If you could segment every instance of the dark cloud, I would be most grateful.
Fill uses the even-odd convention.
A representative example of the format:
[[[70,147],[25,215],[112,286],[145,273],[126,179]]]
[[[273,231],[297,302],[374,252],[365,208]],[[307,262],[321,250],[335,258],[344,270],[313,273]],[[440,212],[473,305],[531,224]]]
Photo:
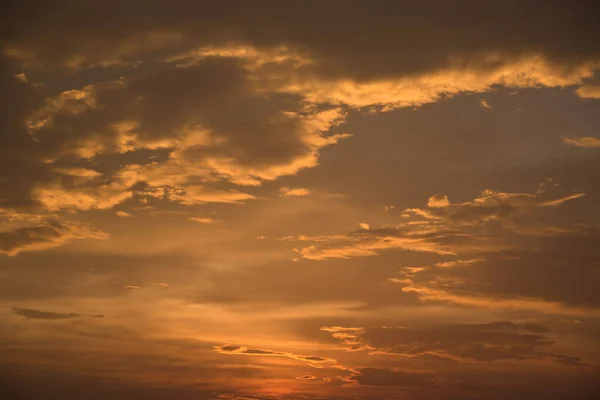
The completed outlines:
[[[525,54],[541,54],[568,66],[597,58],[600,50],[590,34],[595,28],[593,17],[596,4],[588,0],[567,7],[560,1],[522,3],[513,1],[497,4],[470,2],[424,3],[406,5],[388,1],[360,2],[326,2],[309,1],[291,5],[273,1],[245,2],[225,1],[212,6],[190,2],[177,9],[161,1],[141,4],[136,0],[130,0],[116,6],[107,4],[56,2],[50,6],[43,2],[30,2],[10,8],[4,17],[7,35],[4,42],[14,46],[12,52],[26,59],[32,58],[42,63],[65,63],[73,65],[110,64],[124,59],[134,61],[142,54],[170,48],[181,50],[185,48],[238,42],[264,47],[290,46],[319,60],[319,74],[367,79],[419,72],[449,65],[454,57],[463,57],[463,63],[486,52],[515,57]],[[65,21],[57,25],[48,21]],[[550,27],[561,26],[560,32]],[[507,31],[507,23],[515,28]],[[88,43],[94,43],[94,52]]]
[[[23,209],[35,208],[36,203],[29,193],[36,182],[46,181],[51,174],[48,167],[42,161],[41,150],[35,141],[28,133],[24,123],[28,114],[41,105],[43,101],[43,94],[33,86],[14,77],[21,71],[16,64],[3,56],[0,56],[0,85],[3,89],[4,94],[0,100],[0,120],[2,124],[2,133],[0,140],[0,210]]]
[[[99,239],[106,238],[107,234],[99,230],[77,225],[65,224],[59,222],[55,220],[47,220],[45,225],[16,228],[10,231],[0,232],[0,254],[14,255],[20,252],[44,249],[59,246],[66,241],[73,239],[79,239],[92,238]]]
[[[552,338],[538,333],[549,333],[550,329],[538,323],[527,323],[519,324],[507,321],[483,324],[468,324],[421,328],[402,327],[398,328],[360,328],[326,327],[321,329],[329,332],[352,350],[367,350],[372,354],[394,355],[408,357],[421,357],[430,356],[446,358],[462,362],[476,361],[487,362],[506,360],[548,360],[567,365],[585,365],[577,355],[568,355],[550,352],[556,343]]]
[[[397,387],[425,387],[435,385],[435,377],[430,373],[422,372],[400,371],[396,371],[378,368],[358,368],[356,374],[351,375],[351,378],[355,380],[359,385],[370,386]]]
[[[296,377],[296,379],[301,380],[315,380],[316,378],[315,376],[311,375],[302,375],[304,376],[300,376]]]
[[[95,318],[101,318],[105,316],[100,314],[92,315],[76,313],[59,313],[48,311],[43,311],[34,309],[30,309],[13,307],[13,313],[20,315],[28,319],[51,320],[60,320],[76,318],[83,317],[87,316]]]

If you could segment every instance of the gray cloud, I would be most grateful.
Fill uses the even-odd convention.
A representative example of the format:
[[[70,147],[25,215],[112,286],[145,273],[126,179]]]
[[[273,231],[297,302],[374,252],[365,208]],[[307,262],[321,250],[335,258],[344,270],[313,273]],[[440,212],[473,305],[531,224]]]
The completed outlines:
[[[519,324],[507,321],[483,324],[469,324],[419,328],[402,327],[398,328],[357,328],[327,327],[321,328],[340,340],[352,350],[366,350],[373,354],[381,354],[408,357],[421,357],[430,356],[447,358],[462,362],[476,361],[481,362],[488,362],[506,360],[548,360],[567,365],[584,365],[577,355],[566,355],[549,351],[557,342],[541,333],[549,334],[551,330],[542,324],[527,323]]]
[[[600,49],[588,33],[593,32],[592,3],[585,2],[569,7],[558,1],[522,3],[513,1],[500,5],[483,3],[465,4],[448,3],[433,9],[427,4],[399,4],[381,1],[366,4],[357,1],[345,2],[334,1],[326,3],[308,1],[292,5],[285,5],[275,1],[261,1],[250,4],[228,1],[212,7],[190,2],[179,10],[158,1],[141,9],[137,0],[129,0],[117,7],[104,4],[83,3],[75,6],[67,2],[55,2],[51,7],[43,2],[29,2],[27,7],[15,7],[3,17],[9,34],[4,41],[15,56],[44,64],[55,63],[77,66],[118,63],[124,60],[132,62],[145,53],[146,57],[161,51],[235,42],[252,44],[261,47],[288,46],[319,59],[319,74],[360,79],[379,78],[399,73],[409,74],[442,67],[461,60],[460,56],[468,60],[487,51],[513,58],[523,54],[540,54],[571,67],[582,61],[596,60]],[[70,22],[49,29],[49,21],[64,20]],[[421,49],[409,59],[401,56],[415,48]],[[546,29],[557,24],[562,26],[561,33]],[[93,52],[87,45],[91,40],[97,45]],[[507,31],[506,22],[512,22],[514,29]],[[393,45],[395,52],[386,51]],[[268,24],[278,20],[281,24]],[[307,33],[306,26],[313,27]]]
[[[101,318],[105,316],[100,314],[92,315],[76,313],[60,313],[48,311],[44,311],[32,309],[13,307],[13,313],[24,317],[28,319],[51,320],[59,320],[70,319],[88,316],[95,318]]]
[[[44,225],[16,228],[10,231],[0,232],[0,254],[15,255],[23,251],[32,251],[50,248],[62,245],[66,241],[74,239],[84,239],[89,238],[100,239],[107,238],[107,234],[99,230],[80,225],[64,224],[50,218]]]
[[[379,368],[358,368],[356,374],[352,374],[350,378],[355,380],[359,385],[368,386],[399,387],[430,387],[435,385],[435,378],[433,374],[425,372],[397,371]]]

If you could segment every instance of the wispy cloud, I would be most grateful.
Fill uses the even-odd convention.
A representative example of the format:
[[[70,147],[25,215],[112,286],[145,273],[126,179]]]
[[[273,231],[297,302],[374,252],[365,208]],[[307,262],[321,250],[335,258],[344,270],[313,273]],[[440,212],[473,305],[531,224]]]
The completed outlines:
[[[589,148],[593,148],[600,147],[600,138],[592,137],[564,137],[563,142],[568,145],[571,145],[576,147]]]
[[[288,197],[302,197],[307,196],[311,194],[311,190],[304,188],[299,188],[281,187],[279,191],[281,196]]]
[[[24,317],[28,319],[49,320],[61,320],[85,317],[101,318],[105,316],[101,314],[91,314],[69,313],[60,313],[48,311],[44,311],[33,309],[21,308],[13,307],[13,313]]]
[[[491,110],[493,109],[493,107],[489,105],[489,104],[486,99],[481,99],[480,101],[480,105],[484,108]]]

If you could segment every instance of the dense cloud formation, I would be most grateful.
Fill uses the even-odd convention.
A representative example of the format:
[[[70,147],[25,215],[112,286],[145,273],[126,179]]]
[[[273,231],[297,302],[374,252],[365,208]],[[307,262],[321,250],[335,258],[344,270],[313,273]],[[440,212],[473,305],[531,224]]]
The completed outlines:
[[[218,2],[133,0],[115,2],[26,0],[5,6],[0,14],[0,122],[0,398],[39,399],[51,396],[62,399],[329,400],[368,399],[447,400],[598,399],[600,296],[596,286],[600,279],[600,132],[600,43],[596,29],[599,6],[594,1],[451,1],[333,0],[329,1],[223,0]]]

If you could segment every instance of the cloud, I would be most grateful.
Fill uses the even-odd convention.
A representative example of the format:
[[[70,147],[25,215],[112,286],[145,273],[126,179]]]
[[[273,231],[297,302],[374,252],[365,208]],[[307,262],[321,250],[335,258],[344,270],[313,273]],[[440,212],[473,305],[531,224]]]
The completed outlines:
[[[137,169],[131,167],[118,172],[112,177],[100,182],[93,180],[86,180],[70,182],[65,182],[61,181],[57,182],[37,185],[32,191],[33,197],[49,211],[55,211],[66,208],[82,210],[101,209],[109,209],[133,197],[132,187],[137,183]]]
[[[29,83],[29,81],[26,74],[24,73],[20,73],[18,74],[14,74],[14,77],[18,80],[24,83]]]
[[[473,252],[494,252],[511,249],[516,245],[506,239],[512,234],[537,235],[586,234],[588,227],[566,227],[528,226],[520,222],[523,217],[541,210],[558,206],[566,202],[583,197],[584,193],[565,194],[551,181],[546,181],[533,193],[508,193],[486,190],[478,197],[465,203],[450,203],[446,196],[438,195],[431,197],[428,202],[428,207],[423,209],[418,208],[406,209],[401,215],[414,220],[393,225],[385,225],[379,228],[361,229],[347,234],[316,237],[299,236],[282,238],[283,240],[312,242],[315,243],[298,250],[300,257],[313,260],[340,259],[378,255],[381,250],[394,249],[436,253],[442,255],[448,255]]]
[[[592,137],[573,137],[569,138],[565,137],[563,139],[563,143],[577,147],[587,148],[591,148],[600,147],[600,138]]]
[[[586,315],[595,316],[600,315],[600,311],[590,308],[579,308],[566,306],[560,302],[556,301],[549,301],[542,299],[530,297],[526,297],[506,298],[499,295],[496,296],[488,294],[478,293],[457,293],[446,288],[437,288],[436,286],[445,284],[439,281],[435,281],[429,284],[418,284],[410,279],[391,278],[390,282],[402,284],[402,291],[408,293],[415,293],[421,301],[425,301],[442,302],[459,305],[492,309],[518,310],[525,311],[533,311],[550,314],[565,315]]]
[[[232,345],[224,345],[220,346],[216,346],[215,349],[218,353],[225,354],[259,356],[267,356],[291,358],[292,359],[302,361],[315,368],[322,368],[327,365],[338,364],[335,359],[324,357],[299,355],[294,353],[286,352],[280,352],[268,350],[247,348],[247,347]]]
[[[189,220],[197,222],[203,224],[212,224],[216,222],[212,217],[190,217]]]
[[[429,208],[445,207],[451,204],[450,203],[447,196],[445,195],[439,195],[439,194],[433,196],[429,198],[427,205]]]
[[[566,202],[583,197],[585,193],[564,194],[554,182],[546,181],[533,193],[508,193],[486,190],[478,197],[465,203],[451,203],[445,195],[435,195],[429,199],[427,208],[413,208],[404,210],[401,215],[414,220],[393,225],[385,225],[379,228],[360,229],[345,235],[333,235],[318,237],[297,236],[283,238],[283,240],[306,241],[316,243],[297,250],[301,257],[312,260],[374,256],[387,249],[397,249],[435,253],[445,255],[473,252],[495,252],[512,248],[516,245],[506,240],[511,234],[538,235],[585,234],[590,227],[565,227],[532,226],[520,223],[523,217],[546,208],[556,207]]]
[[[299,376],[294,379],[303,380],[316,380],[317,378],[315,376],[311,375],[302,375],[304,376]]]
[[[16,228],[9,231],[0,232],[0,254],[4,254],[12,256],[25,251],[38,251],[60,246],[69,240],[78,239],[105,239],[109,235],[99,230],[80,225],[64,224],[52,219],[49,219],[42,225]]]
[[[2,41],[2,56],[13,65],[1,78],[11,101],[10,136],[2,145],[11,153],[6,171],[20,170],[25,179],[6,181],[11,203],[27,207],[40,206],[53,211],[63,208],[108,209],[135,196],[135,189],[170,186],[174,193],[191,193],[172,197],[186,206],[204,203],[202,194],[220,181],[239,186],[252,186],[319,165],[320,151],[349,136],[334,129],[345,120],[345,109],[362,108],[368,111],[382,111],[440,101],[461,93],[485,93],[499,86],[522,88],[582,86],[599,69],[600,51],[583,28],[593,28],[587,4],[570,8],[549,4],[542,19],[536,7],[476,5],[472,15],[498,15],[477,28],[467,15],[457,15],[451,6],[443,6],[440,14],[454,15],[451,19],[431,15],[431,9],[416,4],[408,8],[392,4],[338,6],[335,2],[322,6],[317,16],[309,5],[257,4],[258,16],[248,17],[238,6],[210,9],[197,4],[185,13],[162,4],[134,12],[135,6],[115,9],[108,5],[82,4],[75,8],[61,3],[50,9],[42,3],[27,9],[45,10],[33,13],[14,7],[1,21],[14,32]],[[89,84],[55,93],[51,85],[35,89],[18,77],[33,71],[82,73],[92,66],[106,72],[106,78],[85,80]],[[85,175],[91,183],[73,182],[75,168],[94,170],[81,166],[105,155],[114,156],[123,167],[121,171],[95,171],[103,176]],[[155,163],[146,164],[126,183],[118,175],[140,162],[133,154],[143,151],[162,153]],[[561,34],[535,35],[550,23],[563,25],[566,13],[578,25],[565,26]],[[50,29],[46,23],[55,17],[79,21],[67,29]],[[520,27],[517,32],[507,33],[504,19]],[[416,28],[432,32],[407,41]],[[235,202],[253,199],[252,195],[237,196]],[[256,17],[267,27],[258,33]],[[208,196],[212,202],[220,202],[225,196]],[[408,59],[400,55],[412,53],[415,47],[420,51]],[[586,43],[576,49],[564,43]],[[361,26],[349,33],[345,26]],[[283,21],[275,27],[268,22],[273,20]],[[384,26],[401,27],[391,32]],[[413,21],[426,21],[417,28]],[[466,47],[464,37],[473,38]]]
[[[484,108],[491,110],[493,109],[485,99],[481,99],[480,101],[480,105]]]
[[[511,193],[497,192],[487,189],[478,197],[471,201],[462,203],[448,203],[441,207],[435,201],[433,206],[426,209],[408,209],[403,213],[412,214],[429,220],[442,221],[446,224],[455,226],[466,225],[477,225],[492,221],[499,221],[508,220],[514,216],[539,207],[546,207],[557,206],[567,201],[573,200],[584,196],[584,193],[577,193],[566,195],[560,192],[559,188],[551,180],[541,184],[537,191],[533,193]]]
[[[115,213],[115,214],[120,217],[132,217],[132,214],[126,212],[121,210],[120,210]]]
[[[333,338],[339,339],[342,343],[346,347],[348,351],[360,351],[366,348],[362,340],[362,336],[365,332],[365,328],[359,327],[351,327],[329,326],[325,326],[320,328],[321,331],[329,332]]]
[[[582,98],[595,99],[599,99],[600,97],[600,86],[596,85],[586,84],[577,89],[576,92],[577,95]]]
[[[86,4],[73,8],[63,3],[36,13],[24,14],[21,6],[11,10],[2,20],[14,33],[5,39],[5,53],[30,65],[75,68],[132,64],[156,54],[173,57],[184,49],[217,48],[229,43],[269,50],[270,57],[262,57],[263,62],[269,64],[273,58],[292,63],[300,63],[305,59],[318,61],[316,71],[322,76],[370,79],[397,74],[407,75],[420,71],[430,71],[478,57],[484,52],[512,60],[530,54],[543,55],[567,68],[597,59],[598,46],[588,34],[593,30],[592,5],[584,3],[568,8],[560,3],[546,4],[543,16],[535,5],[507,4],[500,6],[486,3],[473,5],[468,15],[459,13],[450,5],[440,6],[439,15],[433,14],[427,5],[400,6],[395,3],[357,7],[362,3],[353,0],[343,9],[337,1],[321,6],[317,16],[310,4],[299,3],[292,6],[268,2],[256,5],[257,15],[249,16],[232,1],[226,1],[223,8],[210,8],[198,3],[183,12],[162,4],[139,11],[133,7],[118,8],[122,13],[115,15],[115,8],[106,5]],[[79,23],[63,29],[50,30],[45,22],[59,15],[72,19],[79,17]],[[533,34],[549,24],[554,25],[565,21],[564,29],[541,36]],[[290,59],[276,50],[281,48],[297,49],[303,56],[301,60]],[[431,36],[423,35],[407,40],[407,34],[417,30],[431,32]],[[422,49],[409,60],[401,56],[415,48]],[[361,26],[352,32],[342,32],[342,26]],[[397,45],[397,53],[384,52],[393,44]],[[473,17],[485,20],[483,25],[473,24]],[[93,50],[85,45],[91,41],[98,45]],[[267,25],[272,20],[282,21],[281,25]],[[466,37],[472,38],[468,46],[461,39]],[[571,43],[581,43],[581,48],[574,48]],[[513,29],[506,30],[507,23],[513,23]],[[312,32],[305,33],[306,26],[312,26]],[[397,29],[387,29],[394,21]],[[26,16],[15,23],[15,16]],[[99,22],[92,17],[103,15]],[[241,52],[230,51],[231,56]],[[248,50],[240,54],[253,54]]]
[[[484,259],[478,258],[476,259],[462,260],[458,260],[445,262],[441,262],[435,263],[435,266],[439,268],[452,268],[456,267],[469,266],[486,260]]]
[[[393,370],[382,368],[358,368],[355,373],[350,376],[350,379],[354,380],[358,385],[365,386],[398,387],[425,387],[435,385],[435,375],[430,372],[424,372],[400,370]]]
[[[240,204],[248,200],[253,200],[258,198],[254,196],[237,190],[221,190],[209,188],[202,186],[193,185],[175,188],[167,186],[157,186],[147,190],[141,191],[137,193],[141,198],[148,197],[153,197],[158,199],[171,201],[186,205],[190,205],[212,203],[217,203]],[[159,211],[153,213],[170,213],[167,211]],[[180,215],[181,212],[174,212]]]
[[[59,313],[47,311],[42,311],[34,309],[30,309],[13,307],[13,313],[24,317],[28,319],[51,320],[59,320],[70,319],[88,316],[95,318],[101,318],[105,316],[100,314],[94,315],[90,315],[75,313]]]
[[[97,171],[85,168],[62,168],[58,167],[53,170],[61,174],[75,177],[93,179],[102,176],[102,173]]]
[[[273,90],[301,95],[313,103],[342,104],[357,108],[373,108],[380,111],[387,111],[397,108],[419,106],[466,92],[482,93],[489,91],[495,86],[502,86],[516,88],[533,88],[542,86],[555,87],[564,87],[581,83],[585,79],[592,77],[598,65],[594,62],[568,71],[541,56],[526,56],[516,59],[505,58],[491,53],[479,59],[466,61],[460,66],[444,66],[434,71],[424,71],[420,74],[404,77],[390,78],[369,82],[361,82],[350,79],[328,80],[298,80]]]
[[[517,323],[509,321],[499,321],[490,323],[476,324],[448,325],[419,328],[402,327],[362,328],[348,332],[352,337],[352,342],[346,343],[346,337],[335,336],[344,331],[332,329],[326,327],[321,329],[332,333],[334,338],[341,339],[343,344],[348,346],[348,351],[365,350],[374,355],[400,356],[409,358],[434,356],[467,363],[476,362],[490,362],[508,360],[522,361],[527,360],[546,360],[569,365],[584,365],[576,355],[568,355],[547,351],[556,345],[556,341],[541,334],[551,334],[551,329],[539,323]]]
[[[279,191],[280,191],[280,195],[286,197],[300,197],[307,196],[311,194],[311,190],[304,188],[299,188],[281,187]]]
[[[556,233],[540,235],[538,231],[533,233],[535,237],[519,236],[518,240],[522,242],[521,249],[489,254],[486,258],[466,264],[460,264],[455,261],[441,261],[428,266],[402,267],[390,281],[401,286],[402,292],[415,294],[420,301],[440,302],[480,308],[511,310],[519,310],[544,314],[594,316],[600,314],[600,296],[597,295],[591,282],[597,279],[596,257],[594,249],[600,236],[596,230],[583,233]],[[570,280],[573,285],[564,285],[565,280]]]
[[[44,151],[47,163],[65,162],[71,158],[93,159],[99,155],[110,154],[123,159],[138,151],[164,151],[168,156],[145,164],[128,163],[103,179],[65,180],[36,184],[32,191],[34,199],[48,209],[75,208],[83,210],[110,208],[131,198],[137,193],[157,196],[187,205],[215,202],[239,203],[256,197],[233,189],[214,189],[209,185],[225,181],[234,185],[253,186],[318,165],[319,150],[350,135],[326,133],[344,120],[344,114],[337,108],[306,109],[300,101],[281,103],[286,99],[282,95],[261,93],[237,59],[211,57],[198,64],[183,68],[163,67],[153,74],[114,81],[91,84],[81,89],[67,91],[47,100],[43,106],[30,114],[27,124],[30,134]],[[70,176],[84,174],[84,169],[62,167],[54,170]],[[308,195],[308,188],[286,190],[285,195]],[[92,178],[91,173],[85,171],[86,176]]]

